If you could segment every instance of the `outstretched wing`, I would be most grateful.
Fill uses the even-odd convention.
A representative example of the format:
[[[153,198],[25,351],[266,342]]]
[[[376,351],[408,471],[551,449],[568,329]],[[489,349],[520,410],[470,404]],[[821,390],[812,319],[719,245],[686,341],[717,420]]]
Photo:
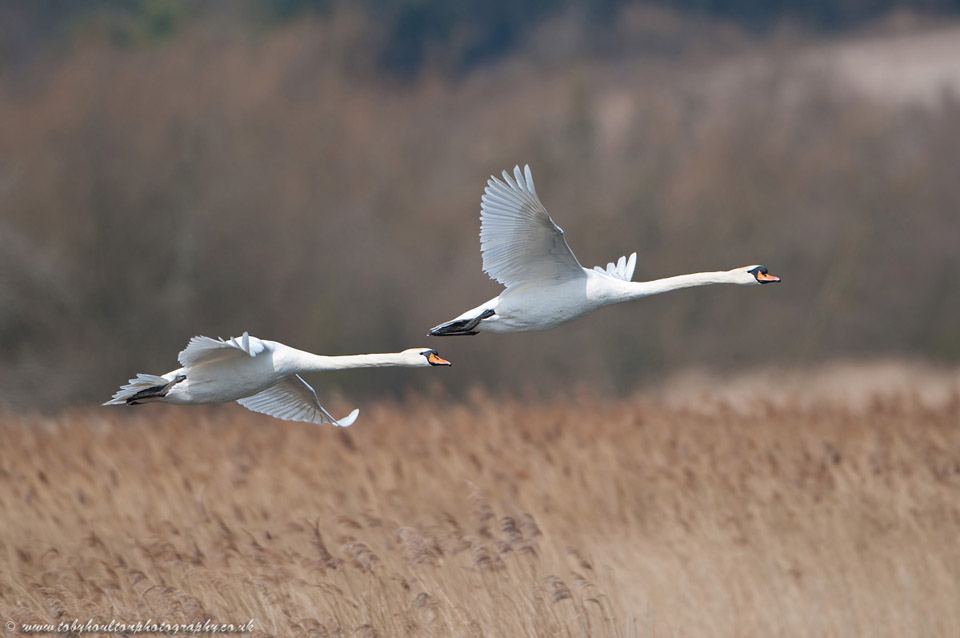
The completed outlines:
[[[196,336],[192,338],[185,349],[179,353],[178,358],[181,365],[185,367],[195,366],[213,361],[247,356],[254,357],[266,349],[263,341],[255,337],[250,337],[246,331],[241,337],[234,337],[227,341],[201,336]]]
[[[563,232],[552,220],[537,196],[529,166],[525,166],[523,175],[517,165],[514,170],[514,180],[503,170],[503,181],[491,176],[482,198],[481,215],[481,248],[484,270],[491,278],[508,287],[531,282],[573,279],[584,276],[584,271],[565,240]]]
[[[636,262],[636,251],[630,255],[629,259],[622,255],[616,263],[610,262],[605,269],[599,266],[595,266],[594,270],[600,273],[625,281],[631,281],[634,273]]]
[[[327,423],[343,427],[351,425],[357,418],[359,411],[355,409],[344,419],[338,420],[331,416],[320,404],[314,390],[298,375],[293,375],[252,396],[240,399],[236,402],[249,410],[285,420],[320,424]]]

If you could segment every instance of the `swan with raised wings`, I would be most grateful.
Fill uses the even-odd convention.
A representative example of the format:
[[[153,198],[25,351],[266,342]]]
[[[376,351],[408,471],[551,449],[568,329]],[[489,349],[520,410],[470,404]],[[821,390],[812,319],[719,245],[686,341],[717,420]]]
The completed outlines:
[[[347,427],[356,420],[359,410],[355,409],[346,418],[334,419],[321,405],[313,388],[300,377],[300,373],[375,367],[420,367],[453,365],[430,348],[412,348],[399,353],[343,356],[323,356],[295,349],[280,343],[251,337],[245,332],[242,336],[226,340],[195,336],[177,357],[182,367],[161,376],[140,373],[103,405],[133,405],[149,402],[161,402],[181,404],[223,403],[236,401],[247,409],[281,419]]]
[[[529,166],[525,166],[523,174],[517,165],[513,178],[503,170],[503,181],[491,176],[482,198],[480,238],[484,272],[507,288],[500,295],[431,330],[430,336],[474,335],[481,331],[504,332],[537,330],[555,327],[605,306],[683,288],[715,284],[759,285],[781,281],[760,265],[745,266],[726,271],[693,273],[644,282],[632,282],[637,253],[592,270],[584,269],[567,244],[562,229],[555,224],[538,198]]]

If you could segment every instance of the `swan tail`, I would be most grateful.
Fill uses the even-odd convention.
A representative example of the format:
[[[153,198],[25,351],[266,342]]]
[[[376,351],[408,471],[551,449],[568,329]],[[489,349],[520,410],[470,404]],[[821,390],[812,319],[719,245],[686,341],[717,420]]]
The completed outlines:
[[[141,403],[163,400],[173,386],[185,379],[185,375],[177,375],[173,380],[150,374],[138,373],[136,378],[129,380],[128,384],[121,387],[110,400],[102,405],[135,405]]]
[[[479,334],[477,328],[481,321],[495,315],[494,309],[487,309],[477,316],[472,318],[453,320],[437,326],[430,330],[427,336],[469,336]]]

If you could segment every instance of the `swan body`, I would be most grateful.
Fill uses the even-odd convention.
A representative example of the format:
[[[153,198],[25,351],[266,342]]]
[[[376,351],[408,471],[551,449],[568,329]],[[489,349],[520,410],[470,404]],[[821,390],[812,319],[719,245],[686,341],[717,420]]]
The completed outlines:
[[[725,271],[694,273],[645,282],[632,282],[636,261],[636,253],[592,270],[582,267],[566,242],[563,231],[552,220],[537,196],[529,166],[525,166],[523,173],[515,166],[513,178],[504,170],[502,180],[491,176],[482,199],[481,216],[481,247],[484,271],[493,279],[507,287],[500,295],[431,330],[430,336],[474,335],[481,331],[506,332],[548,329],[565,323],[605,306],[688,287],[717,284],[756,285],[781,281],[759,265],[747,266]]]
[[[440,358],[436,351],[428,348],[412,348],[399,353],[340,356],[323,356],[295,349],[280,343],[249,336],[246,332],[241,336],[226,340],[197,336],[177,356],[182,367],[162,375],[139,374],[103,405],[133,405],[149,402],[161,402],[181,404],[225,403],[234,401],[251,410],[286,420],[349,426],[355,421],[359,411],[354,409],[345,419],[335,419],[321,406],[314,390],[300,377],[299,373],[373,367],[411,367],[450,366],[450,362]]]

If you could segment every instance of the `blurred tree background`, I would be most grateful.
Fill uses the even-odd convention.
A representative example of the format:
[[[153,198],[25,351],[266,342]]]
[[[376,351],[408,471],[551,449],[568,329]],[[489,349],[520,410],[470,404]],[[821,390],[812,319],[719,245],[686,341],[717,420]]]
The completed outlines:
[[[0,407],[53,409],[67,404],[102,402],[134,372],[167,372],[190,336],[250,333],[321,353],[379,352],[429,344],[459,365],[441,371],[358,371],[314,379],[322,395],[338,387],[354,396],[419,389],[567,392],[580,383],[619,393],[691,365],[726,370],[766,364],[802,365],[839,357],[909,357],[949,363],[960,361],[960,296],[954,279],[960,271],[960,99],[960,0],[724,1],[530,0],[525,2],[413,0],[235,2],[0,0]],[[487,175],[530,162],[542,198],[586,267],[638,250],[638,280],[761,262],[785,280],[779,287],[686,290],[611,309],[549,332],[456,339],[427,338],[426,330],[499,293],[480,270],[478,204]]]

